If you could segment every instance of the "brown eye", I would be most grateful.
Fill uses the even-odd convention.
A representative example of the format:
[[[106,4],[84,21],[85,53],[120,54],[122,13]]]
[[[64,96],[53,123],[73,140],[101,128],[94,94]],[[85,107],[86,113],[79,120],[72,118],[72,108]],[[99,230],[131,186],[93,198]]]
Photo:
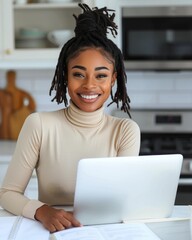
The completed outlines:
[[[84,76],[84,75],[78,72],[73,73],[73,76],[79,78],[83,78]]]
[[[108,76],[105,74],[98,74],[96,78],[100,79],[105,78]]]

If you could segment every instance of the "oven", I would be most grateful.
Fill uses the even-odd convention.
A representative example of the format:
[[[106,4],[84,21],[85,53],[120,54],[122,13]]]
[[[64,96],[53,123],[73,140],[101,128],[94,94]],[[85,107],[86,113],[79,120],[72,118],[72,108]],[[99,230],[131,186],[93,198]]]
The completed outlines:
[[[180,205],[192,204],[192,110],[181,110],[177,109],[173,110],[169,109],[161,109],[157,110],[149,109],[135,109],[131,111],[132,118],[137,122],[140,127],[141,131],[141,142],[140,155],[168,154],[175,154],[179,153],[183,155],[184,158],[180,178],[176,198],[175,204]],[[113,114],[114,116],[123,117],[127,117],[125,113],[115,110]]]

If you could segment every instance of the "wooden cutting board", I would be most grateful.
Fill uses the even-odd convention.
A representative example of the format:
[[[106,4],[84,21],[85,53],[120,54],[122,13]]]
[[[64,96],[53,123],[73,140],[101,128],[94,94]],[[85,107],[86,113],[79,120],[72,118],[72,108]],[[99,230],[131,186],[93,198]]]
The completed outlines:
[[[5,89],[7,93],[8,92],[12,95],[13,103],[13,111],[19,110],[19,109],[24,107],[22,106],[28,106],[26,107],[32,111],[35,111],[36,107],[35,101],[34,100],[32,96],[27,92],[21,89],[16,86],[16,72],[14,71],[8,71],[7,74],[7,85]]]
[[[7,114],[5,110],[3,110],[2,115],[3,120],[4,118],[3,125],[4,126],[1,126],[0,132],[3,132],[2,128],[5,127],[6,130],[3,130],[7,133],[1,134],[0,138],[15,140],[17,139],[22,126],[24,122],[24,121],[28,115],[36,110],[36,105],[34,100],[32,96],[27,92],[21,89],[16,86],[16,72],[14,71],[8,71],[6,76],[7,78],[7,84],[4,90],[2,91],[4,95],[8,96],[6,101],[1,101],[1,104],[0,108],[2,109],[7,109],[8,112]],[[8,98],[12,98],[10,99],[8,101]],[[7,124],[4,123],[7,122]],[[8,132],[8,137],[7,135]]]
[[[19,110],[18,110],[11,113],[9,120],[9,135],[10,139],[17,139],[18,137],[18,135],[26,118],[31,112],[31,110],[26,106],[21,107]]]
[[[0,139],[9,139],[10,134],[9,129],[9,122],[8,120],[12,111],[12,98],[11,94],[7,92],[4,90],[0,89],[0,115],[1,119],[0,124]]]

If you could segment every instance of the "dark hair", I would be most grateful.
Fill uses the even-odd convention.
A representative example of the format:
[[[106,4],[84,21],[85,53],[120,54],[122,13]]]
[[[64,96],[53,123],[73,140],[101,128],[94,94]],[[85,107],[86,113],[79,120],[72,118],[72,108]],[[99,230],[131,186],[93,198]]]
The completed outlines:
[[[55,97],[51,100],[54,101],[55,99],[58,104],[64,101],[65,106],[69,105],[68,104],[67,95],[67,67],[68,61],[86,48],[97,48],[102,49],[103,53],[110,57],[114,63],[114,68],[117,73],[117,88],[114,96],[111,88],[111,96],[112,102],[108,106],[112,104],[112,103],[116,103],[119,109],[119,101],[122,105],[121,110],[126,111],[130,117],[129,111],[130,107],[130,99],[127,93],[126,85],[127,79],[124,66],[123,57],[121,51],[113,41],[107,38],[108,28],[114,37],[117,35],[117,25],[113,22],[115,15],[114,10],[110,10],[105,7],[98,9],[97,7],[90,9],[88,5],[79,3],[79,6],[83,9],[83,13],[78,16],[73,15],[76,21],[75,33],[75,37],[71,38],[67,43],[65,43],[61,50],[49,94],[51,95],[52,90],[56,91]],[[112,11],[112,14],[108,13]]]

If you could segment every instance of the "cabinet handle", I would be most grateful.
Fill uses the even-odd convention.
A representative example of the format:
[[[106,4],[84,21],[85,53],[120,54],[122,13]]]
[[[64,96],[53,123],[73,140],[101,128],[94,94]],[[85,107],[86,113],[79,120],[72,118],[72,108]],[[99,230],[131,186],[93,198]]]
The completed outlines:
[[[10,55],[12,51],[10,50],[12,49],[6,49],[5,52],[5,54]]]

